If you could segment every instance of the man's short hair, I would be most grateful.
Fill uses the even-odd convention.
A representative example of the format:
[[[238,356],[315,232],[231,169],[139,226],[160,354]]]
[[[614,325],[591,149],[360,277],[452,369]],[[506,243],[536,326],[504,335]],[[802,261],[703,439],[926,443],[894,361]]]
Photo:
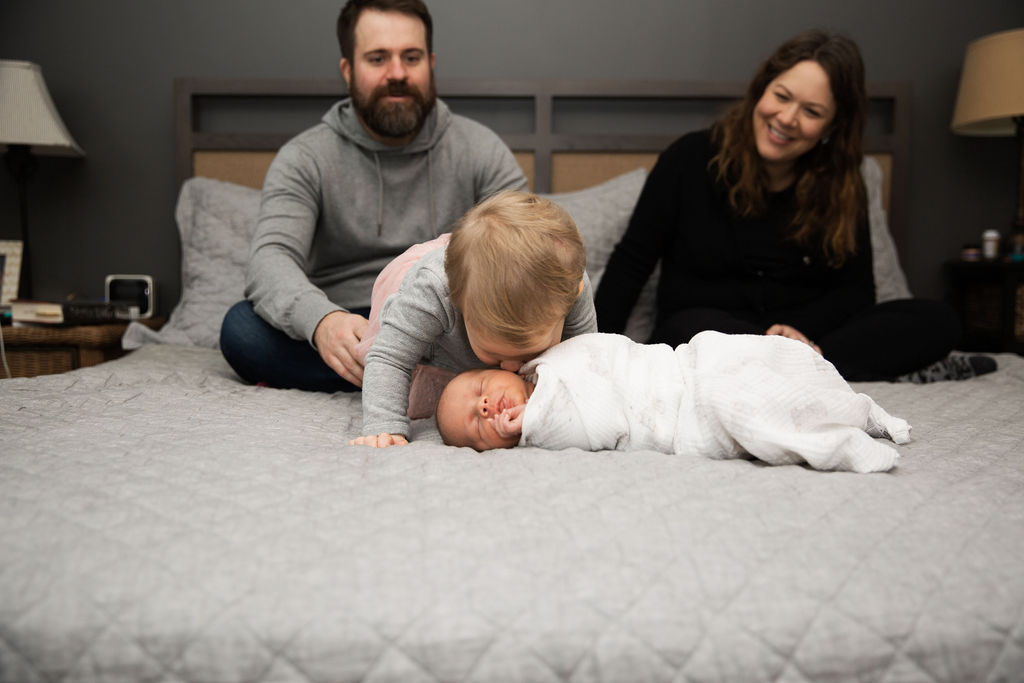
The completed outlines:
[[[566,210],[554,202],[530,193],[504,191],[484,200],[466,213],[453,230],[446,252],[445,265],[451,299],[466,321],[491,336],[518,347],[529,344],[539,332],[565,319],[578,297],[586,262],[585,248],[575,223]]]
[[[421,20],[425,28],[427,50],[428,54],[432,54],[432,19],[425,3],[421,0],[348,0],[341,10],[337,22],[337,35],[342,56],[351,62],[354,58],[355,38],[355,28],[359,18],[364,10],[369,9],[384,12],[397,12],[415,17]]]

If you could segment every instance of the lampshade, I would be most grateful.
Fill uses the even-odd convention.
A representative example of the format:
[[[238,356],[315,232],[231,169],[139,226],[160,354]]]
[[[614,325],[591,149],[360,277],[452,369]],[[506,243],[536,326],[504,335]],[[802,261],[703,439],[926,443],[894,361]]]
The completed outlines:
[[[5,151],[8,145],[28,145],[34,154],[46,156],[83,156],[84,152],[73,139],[61,119],[47,89],[39,66],[31,62],[8,60],[0,60],[0,151]]]
[[[953,132],[964,135],[985,136],[1014,136],[1017,130],[1013,117],[1024,116],[1024,29],[1015,29],[989,35],[969,43],[966,50],[958,95],[951,126]]]

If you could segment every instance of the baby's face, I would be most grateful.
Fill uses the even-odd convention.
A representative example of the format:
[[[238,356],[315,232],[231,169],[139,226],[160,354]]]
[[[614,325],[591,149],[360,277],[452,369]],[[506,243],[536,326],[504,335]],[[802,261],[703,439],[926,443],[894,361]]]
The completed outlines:
[[[560,341],[565,320],[560,320],[549,328],[535,333],[528,343],[522,346],[514,346],[479,329],[467,322],[466,329],[471,348],[479,360],[486,365],[495,366],[514,372],[518,371],[523,364],[537,356]]]
[[[480,451],[492,449],[513,447],[519,440],[519,435],[504,436],[496,425],[497,416],[516,406],[525,405],[533,391],[533,385],[512,372],[496,369],[484,369],[463,372],[450,381],[439,400],[436,412],[438,427],[447,444],[457,446],[468,446]]]

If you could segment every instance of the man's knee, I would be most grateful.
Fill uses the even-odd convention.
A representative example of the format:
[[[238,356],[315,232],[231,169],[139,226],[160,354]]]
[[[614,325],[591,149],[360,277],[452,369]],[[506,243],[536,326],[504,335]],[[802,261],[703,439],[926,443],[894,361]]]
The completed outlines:
[[[263,336],[259,330],[261,322],[249,301],[240,301],[231,307],[224,316],[220,330],[219,343],[221,352],[225,359],[240,376],[247,381],[254,382],[260,379],[254,375],[254,364],[259,364],[256,358],[259,354],[256,348],[261,345],[259,340]]]
[[[220,332],[220,343],[222,351],[227,347],[233,348],[248,339],[252,339],[262,322],[254,310],[251,302],[243,300],[229,308],[223,319]]]

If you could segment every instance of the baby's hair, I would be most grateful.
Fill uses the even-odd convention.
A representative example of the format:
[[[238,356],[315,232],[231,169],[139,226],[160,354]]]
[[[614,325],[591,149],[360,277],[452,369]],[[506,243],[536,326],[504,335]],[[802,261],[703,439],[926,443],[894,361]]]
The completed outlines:
[[[550,327],[567,316],[577,298],[586,263],[586,254],[582,239],[573,220],[566,210],[551,200],[523,192],[505,191],[484,200],[466,213],[453,230],[446,253],[445,266],[451,298],[468,323],[514,346],[528,345],[539,331]]]

